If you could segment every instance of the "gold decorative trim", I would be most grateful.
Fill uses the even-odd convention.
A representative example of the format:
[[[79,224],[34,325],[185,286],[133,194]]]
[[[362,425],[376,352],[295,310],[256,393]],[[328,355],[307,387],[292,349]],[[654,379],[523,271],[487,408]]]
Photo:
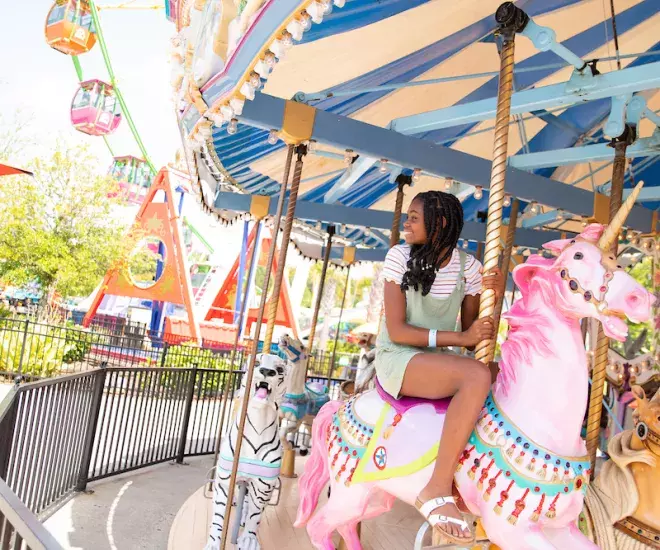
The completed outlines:
[[[660,532],[650,528],[643,523],[636,519],[629,517],[615,523],[614,527],[618,530],[627,535],[642,543],[657,549],[660,549]]]

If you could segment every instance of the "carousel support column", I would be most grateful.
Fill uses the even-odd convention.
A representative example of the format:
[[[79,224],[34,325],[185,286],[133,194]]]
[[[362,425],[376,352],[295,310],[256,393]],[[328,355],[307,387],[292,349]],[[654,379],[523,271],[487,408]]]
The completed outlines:
[[[267,291],[270,280],[271,271],[277,246],[277,239],[273,237],[267,260],[263,288],[267,290],[262,293],[255,329],[255,342],[250,351],[250,355],[246,372],[246,394],[242,400],[238,426],[238,431],[240,435],[237,439],[227,497],[227,503],[233,503],[238,466],[243,440],[244,429],[247,412],[250,390],[252,383],[259,338],[267,301]],[[278,234],[285,201],[294,145],[289,145],[286,164],[273,225],[273,236]],[[223,523],[220,549],[225,550],[226,546],[233,506],[229,505]]]
[[[341,324],[349,283],[351,265],[349,264],[346,268],[347,271],[345,281],[345,286],[343,293],[337,328],[335,336],[334,345],[329,368],[327,380],[327,387],[329,392],[332,379],[332,375],[335,364],[336,353],[341,326]]]
[[[595,478],[595,470],[600,428],[600,421],[602,413],[602,403],[608,358],[609,340],[605,334],[601,325],[599,323],[597,343],[594,358],[591,390],[589,400],[586,441],[587,449],[591,463],[591,478]],[[621,207],[623,198],[623,190],[626,167],[626,148],[633,143],[635,136],[634,128],[627,124],[624,132],[620,137],[613,140],[611,144],[615,150],[612,173],[612,182],[610,196],[609,221],[611,226]],[[618,235],[619,227],[611,245],[611,252],[617,257],[619,240]]]
[[[498,266],[501,248],[500,239],[508,153],[508,141],[511,99],[513,88],[513,78],[515,39],[515,33],[522,31],[529,20],[528,15],[508,1],[499,7],[495,17],[499,28],[498,32],[501,42],[499,82],[492,166],[491,173],[484,259],[484,274]],[[481,296],[479,318],[492,317],[496,306],[496,296],[493,290],[485,290]],[[488,365],[493,359],[494,341],[486,340],[477,345],[476,358]]]
[[[513,88],[513,78],[515,43],[515,33],[523,31],[529,19],[526,13],[509,1],[499,7],[495,16],[498,27],[498,33],[501,43],[499,81],[491,174],[490,183],[487,223],[483,265],[485,273],[497,267],[499,262],[501,248],[500,244],[503,204],[505,196],[505,183],[508,158],[508,141],[511,99]],[[479,318],[491,317],[495,314],[496,298],[494,290],[486,290],[481,294]],[[489,367],[494,358],[495,340],[487,340],[478,343],[475,358]],[[433,532],[433,545],[438,546],[446,542],[444,538]]]
[[[278,262],[272,294],[269,306],[269,311],[263,348],[263,353],[270,353],[270,351],[279,302],[279,298],[284,275],[284,271],[292,228],[300,183],[303,167],[303,159],[307,152],[307,145],[301,144],[296,147],[295,152],[297,156],[289,196],[287,211],[284,226],[282,232],[282,237]],[[276,232],[273,237],[274,241],[277,239]]]
[[[399,174],[396,179],[398,186],[394,212],[394,216],[392,225],[390,241],[390,248],[398,244],[400,239],[400,231],[404,193],[404,187],[407,185],[412,185],[412,177],[408,175]]]
[[[279,297],[284,273],[287,253],[294,217],[297,198],[303,167],[303,158],[307,152],[307,145],[297,145],[296,150],[297,157],[289,197],[287,212],[284,225],[276,275],[271,299],[263,348],[264,353],[270,353],[270,350],[279,301]],[[295,449],[284,449],[280,475],[286,478],[295,478]],[[276,240],[276,234],[273,239]]]
[[[229,360],[229,369],[225,381],[221,401],[222,405],[215,446],[214,457],[214,466],[216,465],[222,439],[224,426],[226,415],[230,407],[229,402],[230,398],[229,393],[231,388],[233,388],[235,383],[233,379],[236,355],[241,336],[241,328],[246,311],[250,290],[250,277],[258,261],[258,254],[262,220],[268,211],[269,203],[269,197],[263,196],[255,196],[251,208],[251,213],[256,216],[256,232],[249,261],[248,274],[248,280],[245,285],[244,293],[241,299],[239,312],[236,324],[237,328],[235,337]],[[212,482],[210,482],[209,490],[212,490]],[[240,294],[240,285],[237,294]]]
[[[493,314],[493,318],[496,336],[498,332],[500,319],[502,311],[504,294],[506,290],[509,273],[510,264],[516,230],[519,206],[519,202],[516,198],[512,204],[506,236],[505,246],[502,257],[501,268],[504,279],[502,291],[502,299],[498,300]],[[496,343],[496,338],[493,342],[493,348],[490,353],[494,358]]]
[[[317,295],[310,327],[310,331],[308,339],[308,355],[309,359],[307,365],[308,370],[311,361],[313,345],[320,308],[323,296],[325,282],[332,248],[332,239],[335,233],[335,225],[330,225],[327,229],[328,236],[324,256]],[[307,373],[306,371],[305,381],[307,377]]]

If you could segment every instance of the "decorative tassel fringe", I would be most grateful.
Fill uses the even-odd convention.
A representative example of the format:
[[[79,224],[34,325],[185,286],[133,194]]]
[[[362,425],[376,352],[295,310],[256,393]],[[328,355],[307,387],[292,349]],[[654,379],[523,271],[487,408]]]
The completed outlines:
[[[516,525],[520,514],[523,512],[526,506],[525,499],[529,493],[529,489],[526,489],[525,492],[521,498],[515,502],[515,509],[509,517],[507,518],[509,523],[513,525]]]
[[[556,495],[551,504],[549,507],[548,511],[546,513],[546,517],[550,519],[554,519],[556,516],[556,510],[555,506],[558,499],[560,495]]]
[[[497,474],[490,480],[488,484],[488,488],[484,494],[483,497],[486,502],[490,500],[492,490],[496,487],[498,477],[503,473],[500,469]]]
[[[527,467],[527,468],[530,472],[534,472],[535,468],[535,460],[533,457],[530,462]]]
[[[537,474],[540,479],[545,479],[547,474],[547,465],[545,464],[538,470]]]
[[[509,492],[514,483],[515,482],[511,481],[508,487],[500,493],[500,499],[497,504],[494,508],[494,512],[498,515],[500,515],[505,502],[509,499]]]
[[[539,522],[538,521],[542,512],[543,506],[545,499],[545,494],[543,494],[542,493],[540,502],[538,506],[534,511],[531,516],[531,521],[535,522]]]
[[[522,464],[525,453],[524,451],[521,451],[520,455],[515,459],[516,464]]]
[[[511,458],[512,458],[515,451],[516,446],[517,445],[513,444],[506,450],[506,454]]]

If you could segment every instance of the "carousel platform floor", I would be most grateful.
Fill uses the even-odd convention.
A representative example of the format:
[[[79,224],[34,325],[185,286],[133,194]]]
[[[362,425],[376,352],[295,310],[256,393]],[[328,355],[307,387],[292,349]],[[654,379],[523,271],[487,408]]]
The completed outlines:
[[[293,528],[298,503],[297,480],[282,479],[282,489],[279,505],[267,507],[258,533],[262,550],[314,550],[305,530]],[[362,526],[362,541],[364,550],[373,550],[412,549],[417,531],[422,523],[420,516],[412,507],[397,501],[390,512],[372,520],[366,521]],[[169,536],[168,550],[202,550],[206,543],[208,528],[212,514],[212,503],[204,485],[190,496],[175,517]],[[303,459],[298,458],[296,462],[296,471],[300,474],[303,469]],[[335,545],[339,543],[339,536],[336,535]],[[322,496],[320,503],[324,502],[327,496]],[[235,548],[232,544],[227,548]]]

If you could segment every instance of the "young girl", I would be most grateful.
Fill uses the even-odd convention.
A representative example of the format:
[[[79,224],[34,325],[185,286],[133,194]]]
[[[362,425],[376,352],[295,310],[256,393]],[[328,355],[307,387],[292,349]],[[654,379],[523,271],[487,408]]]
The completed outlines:
[[[445,419],[439,450],[431,480],[418,496],[416,507],[432,527],[457,544],[468,544],[474,538],[452,498],[452,483],[459,456],[465,446],[490,389],[491,375],[488,367],[473,359],[449,353],[445,348],[451,346],[472,348],[481,341],[495,337],[491,318],[477,319],[482,286],[481,265],[476,259],[456,249],[463,224],[463,211],[459,200],[453,195],[436,191],[419,193],[412,201],[404,227],[405,245],[396,245],[388,252],[383,270],[385,317],[376,345],[376,366],[377,378],[384,390],[394,397],[409,396],[429,399],[452,398]],[[483,287],[500,292],[502,283],[501,273],[497,269],[483,279]]]

